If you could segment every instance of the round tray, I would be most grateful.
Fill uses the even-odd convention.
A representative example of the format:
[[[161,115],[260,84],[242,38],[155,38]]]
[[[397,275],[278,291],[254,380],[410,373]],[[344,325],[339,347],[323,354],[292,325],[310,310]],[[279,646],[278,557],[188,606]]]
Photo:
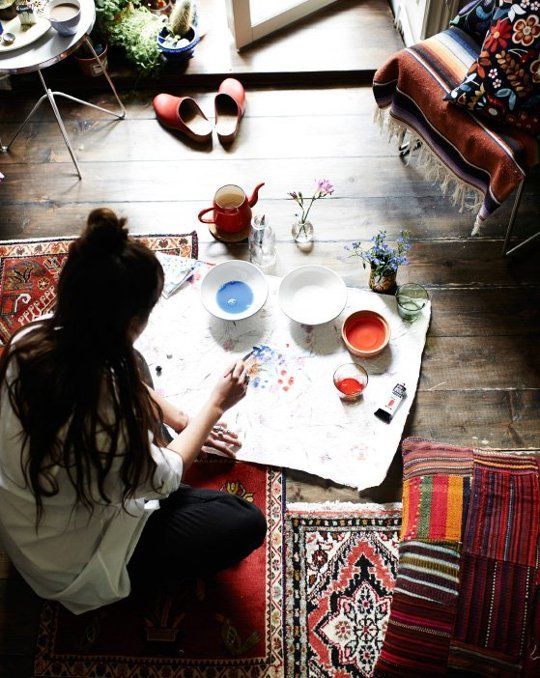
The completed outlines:
[[[247,242],[251,229],[251,225],[250,225],[239,232],[233,233],[228,233],[218,230],[215,224],[208,224],[209,231],[214,238],[219,241],[225,243],[234,243]]]
[[[12,51],[26,47],[42,37],[50,29],[50,21],[43,16],[38,16],[35,24],[25,29],[21,25],[18,17],[2,23],[4,33],[11,33],[16,36],[15,42],[11,45],[5,45],[0,41],[0,54]]]

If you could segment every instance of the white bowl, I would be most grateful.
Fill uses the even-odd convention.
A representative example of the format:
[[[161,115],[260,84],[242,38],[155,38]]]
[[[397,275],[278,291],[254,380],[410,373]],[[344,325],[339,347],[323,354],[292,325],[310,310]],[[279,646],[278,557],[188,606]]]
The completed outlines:
[[[241,320],[252,316],[260,310],[266,302],[269,290],[268,281],[260,269],[248,262],[234,260],[225,262],[212,268],[203,279],[201,287],[201,295],[203,304],[208,312],[214,316],[226,320]],[[216,298],[218,292],[223,285],[233,281],[240,281],[246,283],[251,289],[253,293],[253,301],[244,311],[237,313],[224,311],[218,304]]]
[[[278,298],[282,310],[288,317],[297,322],[308,325],[320,325],[334,320],[343,310],[347,302],[347,288],[342,278],[330,269],[322,266],[308,265],[296,268],[284,277],[279,287]]]

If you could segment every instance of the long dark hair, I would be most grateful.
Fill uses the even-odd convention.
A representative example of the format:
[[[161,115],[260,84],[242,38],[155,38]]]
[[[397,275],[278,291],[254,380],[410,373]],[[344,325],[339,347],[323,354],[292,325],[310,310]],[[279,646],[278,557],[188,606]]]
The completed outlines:
[[[8,383],[7,394],[23,429],[21,461],[24,476],[35,497],[37,526],[43,513],[43,498],[56,495],[60,489],[53,469],[57,465],[65,469],[76,493],[77,501],[92,511],[96,502],[111,502],[105,490],[105,481],[117,456],[122,456],[119,474],[123,487],[123,506],[138,486],[152,478],[157,465],[150,454],[150,437],[161,443],[161,413],[152,400],[141,378],[137,356],[132,344],[135,332],[145,324],[162,291],[163,270],[154,253],[140,242],[129,237],[124,219],[118,219],[114,212],[105,208],[91,211],[83,234],[73,242],[58,282],[56,308],[51,318],[36,323],[34,328],[19,337],[21,329],[11,338],[0,359],[0,386],[7,378],[8,365],[15,360],[15,378]],[[100,496],[91,490],[96,485]]]

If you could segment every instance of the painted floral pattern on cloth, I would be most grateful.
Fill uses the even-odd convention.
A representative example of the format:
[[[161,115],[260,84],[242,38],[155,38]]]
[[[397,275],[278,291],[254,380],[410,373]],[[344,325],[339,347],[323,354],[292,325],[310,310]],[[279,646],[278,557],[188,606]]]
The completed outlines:
[[[396,576],[398,537],[400,522],[400,510],[380,507],[372,513],[361,505],[349,510],[329,506],[327,513],[314,509],[304,511],[295,509],[292,504],[286,517],[287,577],[286,615],[287,635],[287,676],[312,676],[319,678],[370,677],[382,646],[390,610],[391,594]]]
[[[453,89],[445,98],[496,122],[509,124],[533,135],[540,135],[540,2],[528,0],[509,2],[501,0],[493,13],[492,21],[477,59],[471,66],[463,82]]]
[[[283,352],[266,345],[259,345],[254,348],[253,355],[248,368],[248,373],[250,377],[250,385],[254,388],[269,389],[275,391],[281,390],[286,392],[293,387],[295,379],[290,369],[287,365],[286,358]]]

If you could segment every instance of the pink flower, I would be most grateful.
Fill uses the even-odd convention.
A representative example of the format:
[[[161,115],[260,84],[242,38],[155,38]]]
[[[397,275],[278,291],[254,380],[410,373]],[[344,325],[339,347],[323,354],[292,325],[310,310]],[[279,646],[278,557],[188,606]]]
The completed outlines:
[[[295,192],[289,192],[289,194],[288,194],[293,200],[297,200],[298,198],[298,194]]]
[[[322,196],[327,195],[331,195],[334,191],[334,187],[331,182],[327,179],[321,179],[317,181],[317,190]]]

